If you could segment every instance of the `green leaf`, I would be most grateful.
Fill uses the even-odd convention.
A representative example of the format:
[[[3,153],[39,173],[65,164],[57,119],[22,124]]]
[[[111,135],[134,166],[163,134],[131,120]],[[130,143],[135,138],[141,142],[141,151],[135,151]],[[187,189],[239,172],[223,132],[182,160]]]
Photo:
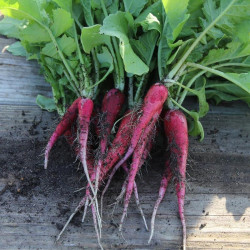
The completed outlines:
[[[73,19],[71,18],[71,14],[65,10],[63,9],[58,8],[58,9],[53,10],[53,23],[51,27],[52,32],[56,38],[62,34],[71,27],[72,27],[73,23]]]
[[[102,44],[106,44],[109,45],[110,43],[110,37],[103,34],[100,34],[100,31],[101,25],[97,24],[90,27],[83,27],[81,33],[81,40],[83,48],[86,53],[90,53],[91,50],[95,47]]]
[[[242,43],[245,43],[250,44],[250,20],[246,20],[240,23],[241,24],[236,25],[236,32],[237,36]]]
[[[39,107],[46,110],[50,112],[55,111],[57,109],[54,101],[52,98],[50,98],[40,95],[38,95],[36,99],[36,102]]]
[[[198,113],[193,111],[189,111],[188,113],[190,117],[191,116],[193,120],[190,120],[188,116],[189,128],[189,134],[192,136],[200,136],[200,140],[201,142],[204,138],[204,130],[202,125],[200,121],[199,120],[199,115]]]
[[[160,21],[162,21],[162,14],[161,16],[162,10],[162,3],[161,1],[157,1],[151,5],[146,9],[135,19],[135,23],[141,23],[145,21],[149,15],[150,14],[154,16]]]
[[[108,68],[108,70],[105,70],[105,73],[97,83],[94,84],[99,84],[104,81],[113,70],[114,69],[113,58],[109,51],[106,47],[104,47],[102,48],[103,52],[99,54],[97,54],[98,61],[99,61],[101,69],[102,68]]]
[[[198,62],[202,60],[205,56],[208,53],[216,46],[215,41],[216,40],[212,40],[205,44],[199,43],[194,49],[190,55],[188,56],[187,61],[190,62]]]
[[[166,68],[169,59],[174,48],[181,46],[183,42],[182,40],[175,41],[179,35],[184,25],[189,18],[189,14],[186,14],[187,10],[188,0],[180,1],[182,0],[162,0],[166,15],[163,27],[161,38],[159,42],[158,51],[158,64],[159,76],[161,80],[167,73],[167,72],[170,69]]]
[[[23,40],[24,40],[30,43],[36,43],[47,42],[51,41],[49,34],[44,27],[39,24],[35,22],[30,22],[29,25],[28,25],[20,31],[20,39]]]
[[[243,44],[239,42],[231,42],[225,46],[225,48],[216,49],[210,50],[207,56],[203,59],[201,63],[204,65],[208,65],[212,64],[229,60],[231,60],[242,57],[249,56],[250,54],[250,43],[246,44]]]
[[[165,30],[164,28],[163,33],[159,41],[158,50],[158,55],[157,53],[158,59],[158,64],[159,78],[162,79],[167,73],[168,68],[166,66],[169,59],[171,55],[173,49],[171,48],[170,47],[167,40],[166,29]]]
[[[8,37],[15,38],[19,38],[19,31],[20,27],[24,24],[24,22],[16,19],[5,16],[3,20],[0,21],[0,34],[4,35]]]
[[[183,27],[189,17],[189,14],[185,14],[187,13],[188,0],[162,0],[163,5],[166,13],[168,25],[166,26],[167,32],[167,39],[169,43],[173,44],[176,39],[182,30]]]
[[[134,51],[135,51],[144,62],[147,66],[151,66],[150,65],[155,48],[155,46],[159,36],[158,37],[158,32],[154,30],[152,30],[150,31],[142,34],[139,38],[139,40],[133,40],[135,39],[130,40],[130,42]]]
[[[17,56],[22,56],[26,57],[27,55],[27,53],[25,49],[20,42],[16,42],[14,43],[9,46],[8,45],[7,51],[8,51],[14,55]]]
[[[91,11],[92,13],[91,6],[91,0],[80,0],[80,2],[83,8],[84,18],[86,22],[87,25],[90,26],[94,25],[94,22],[93,17]]]
[[[232,101],[241,100],[241,99],[232,95],[230,95],[226,93],[216,90],[208,90],[207,89],[206,94],[207,99],[213,99],[215,102],[217,106],[220,102],[224,101],[228,101],[226,102]]]
[[[204,2],[204,0],[189,0],[188,7],[188,12],[191,14],[195,13],[198,9],[199,11]]]
[[[98,53],[97,56],[98,60],[102,69],[102,67],[109,68],[111,65],[113,70],[113,58],[109,51],[106,47],[102,47],[102,53]]]
[[[64,37],[58,38],[57,37],[57,41],[60,49],[65,55],[70,57],[72,54],[72,53],[76,51],[76,45],[74,39],[65,35],[62,36]],[[50,57],[54,58],[58,60],[62,60],[61,59],[58,54],[58,52],[56,48],[52,42],[48,43],[47,43],[43,49],[42,48],[41,53]]]
[[[212,23],[216,18],[221,17],[211,29],[207,33],[210,37],[214,39],[221,38],[227,35],[235,37],[237,33],[237,28],[236,30],[237,25],[245,21],[243,20],[249,19],[250,13],[250,4],[249,0],[223,0],[219,1],[211,0],[206,0],[204,4],[203,11],[205,19],[201,19],[201,24],[204,29],[208,27],[210,23]]]
[[[57,3],[59,7],[64,8],[62,9],[69,11],[67,12],[71,12],[72,10],[72,0],[52,0]]]
[[[249,93],[248,93],[239,87],[229,82],[225,82],[212,80],[208,80],[207,82],[206,89],[206,93],[207,99],[214,99],[217,103],[217,104],[222,101],[229,101],[240,100],[245,101],[249,106],[250,104],[250,97]]]
[[[232,73],[224,73],[227,78],[226,79],[232,82],[238,86],[239,87],[246,91],[250,94],[250,72],[246,73],[242,73],[240,74]]]
[[[206,100],[206,81],[204,77],[203,80],[203,84],[202,88],[199,88],[201,89],[195,91],[196,94],[198,98],[199,102],[199,111],[198,113],[200,118],[204,117],[208,112],[209,110],[209,105]]]
[[[140,13],[148,1],[149,0],[123,0],[124,5],[125,9],[125,11],[130,13],[134,16],[137,17]]]
[[[47,1],[45,0],[21,0],[17,1],[9,0],[0,0],[0,9],[2,13],[3,14],[7,16],[22,20],[24,19],[31,20],[36,20],[42,23],[47,23],[49,22],[49,18],[45,11],[47,3]]]
[[[149,70],[148,66],[135,54],[131,46],[129,41],[129,37],[133,31],[133,27],[132,26],[134,22],[131,14],[122,12],[117,12],[116,14],[112,14],[105,18],[103,22],[103,26],[101,27],[100,32],[107,35],[117,37],[120,41],[119,47],[121,56],[123,60],[126,72],[137,75],[141,75],[147,73]]]
[[[203,13],[201,9],[202,6],[204,2],[204,0],[189,0],[188,7],[188,13],[191,15],[185,24],[181,33],[181,37],[184,36],[184,37],[189,36],[190,36],[196,33],[196,29],[200,27],[200,25],[199,18],[203,17]]]
[[[143,27],[143,31],[145,32],[151,30],[157,30],[160,34],[162,30],[161,24],[157,17],[150,13],[149,13],[145,20],[142,21],[137,24],[141,25]]]

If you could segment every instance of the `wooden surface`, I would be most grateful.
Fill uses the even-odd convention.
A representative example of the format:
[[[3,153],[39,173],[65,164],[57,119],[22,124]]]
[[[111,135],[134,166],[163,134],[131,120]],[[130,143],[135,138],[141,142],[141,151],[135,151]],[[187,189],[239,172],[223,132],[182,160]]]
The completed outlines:
[[[39,67],[33,62],[27,62],[22,58],[5,53],[0,55],[0,164],[13,170],[1,174],[0,183],[0,249],[98,249],[90,212],[84,224],[79,223],[81,217],[76,217],[74,223],[71,223],[59,243],[55,244],[55,237],[58,233],[59,229],[78,203],[81,195],[74,195],[73,191],[83,186],[76,171],[77,163],[73,164],[74,159],[63,140],[55,146],[64,149],[65,154],[55,149],[47,172],[42,169],[43,159],[42,154],[46,141],[57,121],[57,116],[42,110],[35,105],[35,98],[38,93],[46,95],[50,90],[49,86],[39,74]],[[190,151],[188,171],[188,184],[185,205],[185,209],[187,228],[187,249],[250,249],[250,139],[250,110],[245,104],[237,102],[226,106],[215,107],[211,106],[210,112],[202,122],[206,133],[204,141],[201,143],[193,138],[190,139]],[[130,204],[128,216],[125,222],[123,233],[126,242],[118,232],[116,225],[119,221],[122,208],[120,204],[111,217],[112,206],[104,211],[103,237],[102,242],[105,249],[180,249],[182,236],[181,225],[178,217],[177,202],[172,184],[168,190],[166,196],[159,209],[156,219],[155,234],[151,245],[146,245],[149,234],[144,228],[142,221],[134,203]],[[154,159],[142,172],[142,177],[137,179],[139,192],[143,208],[149,224],[153,205],[156,199],[161,177],[161,163]],[[33,180],[36,185],[26,191],[26,195],[16,195],[13,191],[13,182],[18,193],[18,185],[30,175],[21,177],[15,174],[15,170],[20,173],[22,167],[29,169],[34,179],[32,171],[36,171],[40,175]],[[117,176],[107,196],[106,206],[112,203],[119,192],[123,175]],[[13,40],[0,38],[0,50]]]

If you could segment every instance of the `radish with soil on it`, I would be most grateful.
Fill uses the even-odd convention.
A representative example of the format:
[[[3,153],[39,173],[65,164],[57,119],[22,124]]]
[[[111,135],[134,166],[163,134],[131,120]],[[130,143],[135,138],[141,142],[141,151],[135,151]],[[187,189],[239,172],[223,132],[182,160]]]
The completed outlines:
[[[124,154],[127,149],[132,135],[133,127],[137,118],[137,113],[133,111],[129,111],[125,113],[125,114],[119,126],[118,130],[114,139],[110,147],[109,148],[108,153],[103,163],[103,167],[100,172],[99,180],[99,184],[107,178],[107,175],[114,165],[120,158]],[[79,212],[82,207],[84,207],[84,211],[82,221],[84,221],[89,203],[93,198],[90,193],[90,187],[88,182],[85,195],[79,203],[75,210],[71,215],[59,235],[58,240],[62,234],[65,230],[67,226],[77,212]],[[96,172],[92,167],[93,171],[89,171],[91,183],[93,183],[96,179]],[[95,208],[95,214],[93,214],[93,219],[97,215],[96,206]],[[97,234],[98,239],[99,241],[99,234]],[[96,131],[100,131],[97,128]],[[92,212],[94,211],[92,207]],[[89,170],[92,168],[90,167]]]
[[[51,149],[59,137],[63,135],[67,130],[71,128],[71,126],[75,121],[77,117],[78,111],[78,104],[81,98],[77,98],[68,109],[67,111],[60,122],[57,126],[55,130],[50,138],[45,150],[45,155],[44,168],[47,169],[48,161],[49,154]]]
[[[132,134],[133,128],[135,121],[137,118],[137,113],[131,110],[131,111],[126,112],[119,126],[118,130],[114,139],[103,162],[103,166],[100,170],[99,180],[99,184],[106,179],[109,172],[110,172],[114,165],[120,158],[124,154],[128,147]],[[96,171],[93,171],[90,178],[93,183],[96,179]],[[88,196],[89,192],[89,190],[88,192],[89,187],[88,185],[86,189],[86,193],[85,197]],[[101,205],[102,203],[102,198],[101,200]]]
[[[162,84],[158,83],[156,83],[149,89],[144,99],[142,107],[138,112],[139,118],[132,132],[132,136],[127,150],[126,153],[118,163],[114,167],[110,176],[110,181],[112,180],[111,179],[115,173],[119,168],[133,153],[142,135],[146,129],[148,125],[152,124],[153,125],[157,122],[158,118],[154,119],[155,114],[160,114],[163,107],[163,105],[166,100],[168,95],[168,91],[166,87]]]
[[[121,110],[125,100],[125,96],[124,95],[120,90],[116,89],[110,89],[105,95],[102,102],[101,115],[103,119],[99,122],[100,124],[100,128],[96,131],[99,132],[100,142],[100,152],[98,156],[98,161],[97,165],[95,169],[96,174],[95,183],[95,195],[97,195],[97,193],[99,185],[99,177],[103,167],[103,162],[105,158],[107,146],[112,128],[117,118],[117,117]]]
[[[123,158],[119,161],[113,169],[108,182],[104,190],[105,193],[112,178],[115,173],[124,162],[130,157],[133,152],[134,154],[130,170],[129,175],[127,186],[126,196],[124,204],[124,209],[120,225],[120,230],[121,230],[131,196],[133,190],[135,177],[139,169],[140,164],[142,156],[144,152],[146,145],[152,138],[152,132],[162,110],[164,102],[166,101],[168,95],[168,91],[166,87],[162,84],[156,83],[149,89],[145,97],[141,110],[141,115],[138,120],[134,129],[127,152]]]
[[[186,179],[186,167],[188,151],[188,130],[186,118],[184,114],[179,110],[168,110],[164,118],[164,128],[166,137],[168,141],[169,152],[169,156],[166,162],[166,167],[159,192],[159,196],[154,208],[154,210],[151,221],[151,234],[149,239],[149,243],[151,240],[153,235],[155,218],[158,207],[163,198],[167,188],[167,186],[173,175],[175,181],[177,198],[178,200],[179,213],[183,229],[183,249],[186,249],[186,226],[184,214],[185,183]]]
[[[151,146],[153,142],[155,131],[155,124],[158,119],[160,112],[156,112],[153,117],[151,122],[150,123],[145,129],[134,151],[128,175],[128,181],[126,187],[126,193],[124,203],[124,208],[122,216],[120,222],[119,230],[121,231],[124,220],[127,213],[128,206],[133,192],[135,180],[135,178],[138,172],[146,159],[147,158],[143,159],[143,155],[147,157],[149,152],[147,148],[147,145]]]

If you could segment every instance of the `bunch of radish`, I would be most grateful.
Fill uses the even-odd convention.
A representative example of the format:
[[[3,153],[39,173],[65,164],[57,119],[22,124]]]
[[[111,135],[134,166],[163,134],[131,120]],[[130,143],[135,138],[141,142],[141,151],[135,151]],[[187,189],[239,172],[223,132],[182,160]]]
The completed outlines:
[[[138,172],[148,156],[152,147],[157,124],[168,96],[168,91],[167,87],[159,83],[155,83],[148,91],[139,109],[131,109],[126,112],[123,117],[115,137],[109,147],[109,140],[112,128],[121,110],[124,103],[124,96],[118,89],[112,89],[104,96],[100,113],[102,117],[100,128],[96,122],[94,123],[95,131],[99,138],[100,150],[97,160],[93,161],[93,153],[93,149],[88,143],[88,136],[91,118],[93,111],[93,103],[90,99],[84,98],[79,98],[71,105],[52,135],[46,148],[45,157],[45,168],[47,168],[49,152],[55,142],[60,136],[65,135],[70,145],[73,145],[73,140],[78,140],[79,147],[75,151],[81,162],[88,181],[85,195],[59,235],[58,240],[69,222],[80,209],[84,207],[83,221],[86,214],[87,207],[90,204],[92,211],[94,223],[98,239],[100,246],[101,224],[101,219],[98,206],[97,195],[100,186],[107,178],[107,183],[102,193],[102,199],[116,171],[122,166],[128,176],[124,182],[120,196],[125,194],[123,215],[122,213],[119,230],[121,230],[125,218],[132,193],[135,192],[136,200],[147,228],[146,220],[140,206],[138,193],[135,179]],[[150,241],[153,235],[155,218],[158,207],[165,194],[168,182],[174,177],[176,184],[176,189],[178,200],[180,217],[183,225],[183,246],[186,246],[186,228],[184,214],[185,178],[187,154],[188,150],[188,136],[186,119],[183,113],[178,110],[168,110],[164,117],[164,125],[166,137],[168,141],[169,151],[165,165],[166,169],[162,180],[158,199],[155,206],[151,222],[151,230]],[[71,127],[75,126],[74,125],[78,115],[78,124],[79,136],[75,138],[71,132]],[[132,154],[132,159],[129,169],[125,164],[131,156]]]
[[[223,101],[242,100],[250,104],[249,39],[242,31],[248,26],[250,5],[248,0],[203,0],[199,1],[183,0],[92,1],[26,0],[0,0],[0,11],[6,16],[1,20],[0,34],[19,39],[6,49],[15,55],[24,56],[29,60],[37,60],[41,67],[41,71],[52,89],[53,98],[38,95],[36,102],[40,107],[49,111],[57,111],[62,118],[48,142],[45,151],[44,167],[47,168],[51,149],[60,136],[65,136],[82,165],[87,181],[85,194],[61,231],[59,238],[75,214],[83,209],[83,221],[90,206],[96,233],[101,248],[102,214],[102,207],[104,196],[117,170],[122,167],[126,175],[118,201],[124,196],[124,206],[119,228],[121,231],[133,191],[137,205],[147,229],[147,222],[141,207],[136,182],[137,174],[147,160],[154,143],[158,124],[163,121],[167,143],[165,167],[159,191],[159,195],[152,213],[150,242],[153,236],[157,210],[165,194],[169,182],[173,179],[175,183],[180,217],[183,228],[183,249],[186,245],[186,225],[184,215],[184,207],[186,166],[188,150],[188,135],[204,137],[204,132],[200,119],[206,115],[209,110],[208,98],[217,104]],[[198,101],[197,110],[187,110],[184,101],[188,95],[195,96]],[[113,132],[118,124],[118,131]]]

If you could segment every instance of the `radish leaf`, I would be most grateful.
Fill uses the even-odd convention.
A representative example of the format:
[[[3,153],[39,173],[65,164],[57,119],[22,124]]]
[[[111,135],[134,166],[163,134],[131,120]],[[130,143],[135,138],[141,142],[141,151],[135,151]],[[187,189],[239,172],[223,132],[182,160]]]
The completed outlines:
[[[19,31],[20,27],[24,24],[24,21],[19,20],[6,16],[2,21],[1,19],[0,26],[0,33],[8,37],[17,38],[18,40],[19,36]]]
[[[67,35],[62,35],[64,36],[60,38],[57,38],[57,41],[61,51],[67,56],[71,56],[73,52],[77,51],[76,50],[76,45],[73,38],[69,37],[65,36]],[[57,60],[61,60],[61,59],[56,48],[52,42],[48,43],[47,43],[45,47],[41,50],[41,53],[50,57],[57,59]]]
[[[80,0],[80,2],[83,8],[84,18],[86,22],[87,25],[90,26],[94,25],[94,22],[93,17],[91,11],[91,0]]]
[[[49,22],[49,18],[45,10],[46,9],[47,1],[45,0],[24,0],[14,1],[4,0],[0,0],[0,5],[1,11],[4,15],[12,17],[18,19],[22,20],[24,19],[31,20],[35,20],[42,23],[46,24]]]
[[[216,49],[210,50],[207,56],[203,59],[201,63],[204,65],[208,65],[212,64],[229,60],[231,60],[242,57],[249,56],[250,54],[250,45],[249,43],[243,44],[239,42],[231,42],[226,45],[225,48]]]
[[[101,25],[98,24],[93,26],[87,27],[83,27],[81,33],[81,40],[83,48],[86,53],[90,53],[91,50],[95,47],[102,44],[106,44],[108,45],[110,44],[110,40],[109,36],[102,34],[100,34],[100,29]]]
[[[68,10],[66,11],[71,12],[72,8],[72,0],[52,0],[58,4],[58,6],[59,6],[65,10]]]
[[[55,37],[57,37],[64,33],[67,30],[73,25],[73,20],[71,17],[70,13],[66,11],[63,9],[56,9],[54,10],[53,11],[53,23],[51,27],[51,29]]]
[[[8,46],[7,50],[14,55],[19,56],[25,56],[25,57],[27,56],[27,52],[26,51],[20,42],[19,41],[12,44],[9,46]]]
[[[133,35],[133,28],[134,22],[131,14],[118,11],[116,14],[112,14],[105,18],[103,22],[103,25],[100,30],[101,33],[107,35],[117,37],[120,41],[119,47],[121,56],[123,60],[126,72],[137,75],[141,75],[147,73],[149,70],[148,66],[135,54],[131,46],[129,40],[129,36]]]
[[[143,27],[143,29],[145,32],[151,30],[157,30],[160,34],[162,29],[161,24],[157,17],[150,13],[149,13],[147,17],[142,21],[137,23]]]
[[[46,97],[41,95],[38,95],[36,99],[36,102],[39,107],[48,111],[51,112],[56,110],[56,106],[54,100],[51,98]]]
[[[134,16],[137,17],[148,1],[149,0],[139,0],[141,1],[135,0],[123,0],[124,5],[125,9],[125,11],[130,13]]]
[[[152,30],[148,32],[143,34],[139,37],[139,40],[134,40],[136,39],[131,40],[130,42],[133,48],[133,49],[137,54],[144,62],[147,66],[150,66],[150,61],[151,63],[152,58],[155,48],[156,43],[158,39],[158,32],[154,30]]]
[[[51,39],[47,31],[39,24],[35,22],[30,22],[26,27],[25,26],[21,32],[20,37],[20,38],[30,43],[34,43],[49,42],[51,41]]]
[[[172,45],[180,33],[184,25],[188,19],[189,18],[189,14],[185,14],[187,13],[187,8],[189,0],[162,0],[163,5],[166,13],[167,22],[167,26],[164,27],[167,29],[167,37],[168,43]]]

